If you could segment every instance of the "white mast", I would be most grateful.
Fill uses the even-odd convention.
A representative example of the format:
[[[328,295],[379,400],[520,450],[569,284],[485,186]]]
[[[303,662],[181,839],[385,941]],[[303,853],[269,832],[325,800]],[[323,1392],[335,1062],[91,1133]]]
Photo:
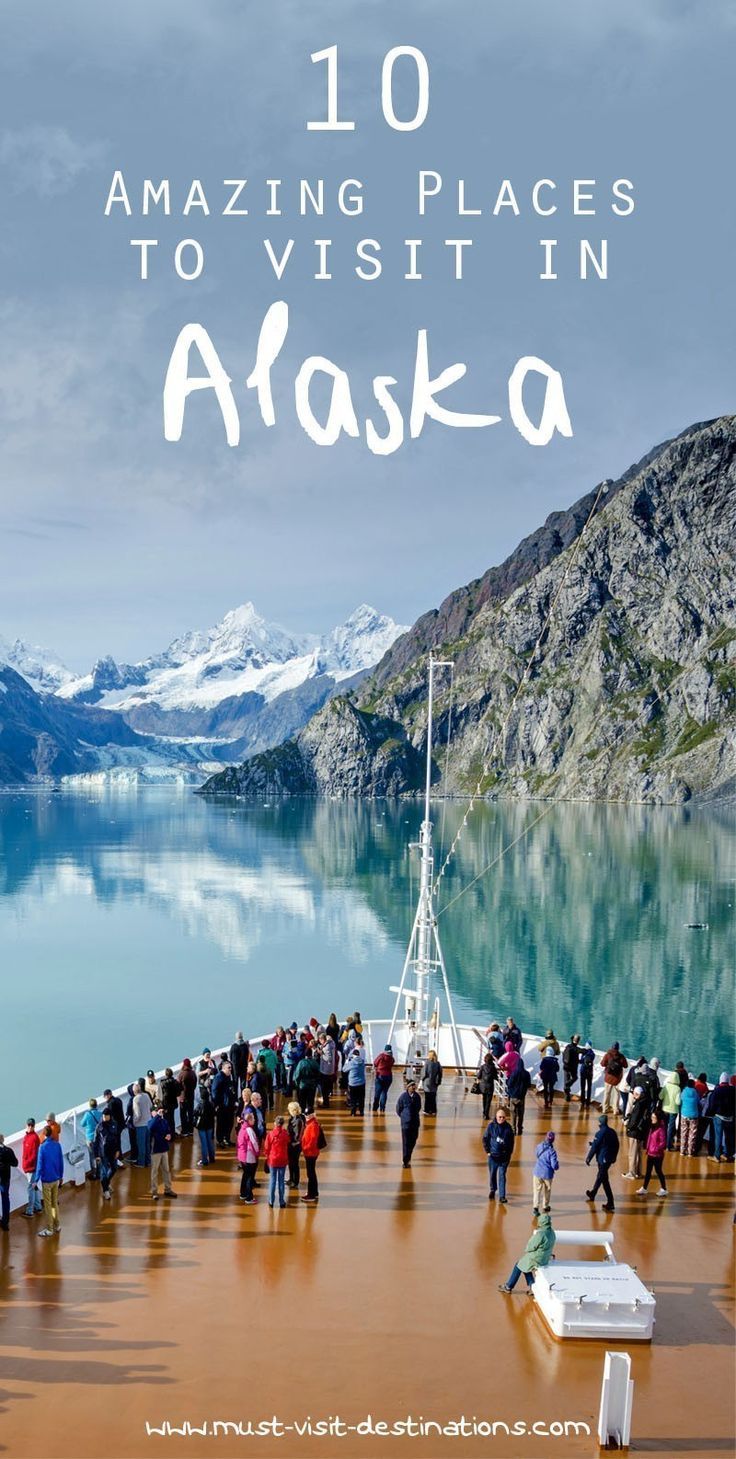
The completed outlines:
[[[424,818],[421,826],[419,843],[412,843],[410,849],[417,849],[421,852],[419,897],[412,930],[399,986],[392,989],[397,995],[389,1032],[389,1043],[393,1040],[402,995],[405,1003],[405,1021],[407,1029],[406,1068],[424,1059],[430,1047],[436,1046],[439,1029],[431,1027],[429,1016],[430,978],[433,971],[441,970],[452,1030],[456,1067],[462,1068],[462,1051],[454,1015],[444,959],[438,933],[433,900],[433,869],[432,824],[430,811],[432,755],[434,679],[435,668],[451,667],[451,662],[436,659],[430,652],[429,669],[425,795]],[[410,967],[414,973],[414,987],[406,987]]]

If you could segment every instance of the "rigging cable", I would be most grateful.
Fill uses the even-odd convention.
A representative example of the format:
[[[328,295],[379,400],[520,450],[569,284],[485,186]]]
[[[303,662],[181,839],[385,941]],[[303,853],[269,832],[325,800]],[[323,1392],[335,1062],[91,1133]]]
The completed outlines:
[[[454,685],[454,664],[450,663],[450,688],[448,712],[448,727],[445,754],[445,764],[443,777],[444,787],[439,845],[440,852],[444,846],[444,840],[447,798],[447,782],[449,766],[449,758],[451,737]]]
[[[608,490],[609,481],[602,481],[599,487],[586,522],[576,541],[550,605],[533,649],[505,716],[500,732],[504,743],[509,721],[521,693],[528,680],[531,670],[568,576],[576,561],[584,538],[597,510],[601,498]],[[433,894],[437,895],[440,882],[454,854],[477,800],[481,797],[482,787],[489,774],[489,766],[497,740],[493,735],[490,748],[483,762],[482,770],[465,812],[434,883]]]

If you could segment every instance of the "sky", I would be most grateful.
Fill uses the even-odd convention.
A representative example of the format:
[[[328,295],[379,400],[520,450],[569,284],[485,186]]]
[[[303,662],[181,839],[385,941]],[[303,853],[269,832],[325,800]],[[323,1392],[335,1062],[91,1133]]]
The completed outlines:
[[[0,21],[0,636],[48,644],[75,670],[108,653],[127,661],[145,657],[188,629],[205,627],[245,600],[294,631],[325,632],[364,600],[406,624],[505,555],[546,517],[695,421],[733,411],[734,191],[729,184],[736,29],[731,5],[674,0],[452,0],[331,0],[156,0],[103,8],[94,0],[38,1],[33,7],[5,6]],[[323,448],[310,441],[294,415],[294,379],[306,356],[327,356],[347,371],[358,419],[371,412],[373,376],[393,376],[401,409],[408,418],[418,329],[427,329],[432,374],[462,360],[468,376],[441,397],[446,408],[501,415],[492,428],[455,430],[433,422],[389,457],[371,455],[363,435]],[[205,326],[233,383],[241,424],[240,445],[230,449],[212,392],[191,395],[180,442],[164,441],[161,393],[175,338],[193,320]],[[507,381],[519,356],[538,355],[561,373],[574,434],[539,448],[526,443],[508,418]],[[429,115],[417,131],[394,131],[382,114],[380,77],[385,53],[408,44],[424,52],[430,73]],[[267,430],[246,387],[264,314],[278,298],[289,304],[290,330],[273,372],[276,424]],[[338,45],[340,115],[355,120],[354,132],[309,131],[306,122],[325,116],[325,67],[309,55]],[[579,238],[609,239],[609,278],[578,278]],[[194,236],[204,248],[204,273],[194,282],[177,279],[172,259],[177,242]],[[381,241],[384,272],[374,283],[356,278],[355,242],[364,236]],[[171,180],[172,215],[141,217],[143,178]],[[298,216],[298,179],[325,179],[325,217]],[[417,93],[411,61],[395,65],[395,114],[410,117]],[[335,204],[337,185],[348,177],[363,182],[364,214],[342,217]],[[557,181],[555,218],[535,217],[530,203],[532,184],[543,177]],[[223,217],[224,179],[245,177],[248,217]],[[612,215],[610,187],[617,177],[633,181],[636,206],[629,218]],[[574,179],[595,179],[595,217],[572,216]],[[473,236],[464,279],[455,281],[445,239]],[[417,217],[419,169],[439,171],[443,190]],[[281,282],[270,271],[261,241],[268,236],[278,254],[292,237],[294,249]],[[116,169],[125,177],[134,215],[104,207]],[[404,238],[422,238],[422,281],[406,281]],[[200,179],[212,213],[180,215],[192,178]],[[542,281],[539,238],[557,238],[557,281]],[[332,238],[331,280],[315,281],[315,238]],[[139,237],[158,237],[147,283],[137,278]],[[503,179],[511,180],[521,212],[491,211]],[[267,217],[266,178],[281,178],[282,217]],[[481,217],[457,217],[457,179]],[[314,389],[315,412],[326,410],[325,391]]]

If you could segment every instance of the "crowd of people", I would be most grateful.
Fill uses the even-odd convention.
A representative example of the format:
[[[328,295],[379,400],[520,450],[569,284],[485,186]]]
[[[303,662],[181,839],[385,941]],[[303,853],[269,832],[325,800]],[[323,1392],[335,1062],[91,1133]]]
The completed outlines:
[[[365,1118],[368,1061],[359,1011],[342,1022],[332,1013],[324,1024],[315,1019],[304,1025],[278,1026],[271,1038],[252,1047],[239,1031],[230,1048],[216,1056],[206,1046],[199,1060],[184,1059],[176,1074],[168,1067],[158,1079],[152,1069],[127,1086],[127,1098],[106,1089],[101,1102],[93,1097],[80,1119],[87,1150],[90,1179],[99,1183],[103,1200],[110,1201],[116,1173],[128,1163],[149,1169],[151,1200],[176,1200],[169,1154],[175,1141],[197,1136],[200,1169],[223,1157],[235,1160],[240,1170],[239,1200],[253,1206],[261,1172],[268,1176],[268,1206],[284,1208],[306,1180],[303,1203],[316,1206],[320,1198],[316,1164],[327,1140],[317,1114],[341,1094],[351,1118]],[[599,1061],[603,1076],[601,1113],[584,1162],[597,1172],[584,1197],[593,1204],[602,1191],[606,1213],[616,1210],[611,1175],[623,1149],[626,1166],[622,1179],[642,1181],[635,1193],[644,1198],[656,1173],[660,1199],[668,1194],[664,1163],[669,1151],[691,1159],[706,1149],[715,1163],[734,1158],[736,1078],[724,1073],[711,1089],[704,1072],[693,1078],[682,1062],[661,1082],[657,1058],[627,1061],[615,1041]],[[508,1204],[507,1178],[518,1140],[523,1135],[526,1103],[534,1083],[522,1053],[522,1033],[511,1016],[503,1028],[495,1021],[488,1028],[473,1090],[482,1096],[483,1144],[489,1171],[489,1200]],[[45,1216],[38,1235],[50,1238],[60,1230],[59,1189],[65,1174],[57,1117],[50,1111],[40,1129],[28,1119],[19,1162],[29,1188],[24,1217]],[[591,1106],[595,1053],[576,1033],[563,1049],[551,1028],[534,1051],[540,1105],[551,1112],[560,1093],[567,1104],[576,1096],[582,1110]],[[419,1065],[403,1071],[395,1111],[400,1124],[402,1168],[410,1169],[423,1115],[434,1120],[444,1069],[432,1050]],[[545,1239],[526,1252],[501,1290],[511,1290],[537,1253],[550,1250],[552,1190],[559,1163],[554,1129],[535,1145],[532,1173],[532,1212]],[[395,1058],[389,1043],[373,1057],[372,1115],[384,1117],[394,1076]],[[8,1229],[10,1175],[19,1160],[0,1135],[0,1229]]]
[[[313,1019],[301,1028],[294,1022],[253,1048],[239,1031],[229,1050],[215,1056],[207,1046],[197,1062],[185,1057],[176,1074],[170,1066],[159,1079],[152,1069],[129,1084],[124,1099],[107,1088],[101,1100],[92,1097],[79,1120],[86,1146],[90,1180],[99,1182],[103,1201],[111,1201],[116,1173],[130,1163],[150,1170],[150,1199],[177,1200],[169,1157],[173,1142],[197,1135],[200,1169],[215,1163],[219,1152],[233,1152],[241,1173],[239,1199],[244,1205],[255,1205],[259,1166],[268,1177],[268,1205],[287,1206],[286,1192],[298,1196],[303,1175],[307,1186],[301,1200],[309,1206],[319,1203],[317,1162],[327,1140],[315,1110],[328,1108],[339,1089],[353,1118],[366,1116],[367,1057],[359,1011],[340,1023],[333,1012],[324,1025]],[[19,1163],[29,1190],[23,1215],[29,1220],[43,1212],[46,1220],[37,1233],[46,1239],[60,1232],[59,1191],[65,1175],[60,1125],[51,1111],[37,1131],[35,1118],[27,1121]],[[396,1109],[402,1135],[402,1164],[408,1169],[419,1132],[421,1102],[416,1079],[404,1076]],[[372,1113],[385,1116],[395,1061],[390,1044],[374,1058]],[[0,1229],[8,1230],[10,1177],[19,1160],[0,1134]],[[425,1114],[437,1116],[437,1092],[444,1073],[435,1053],[429,1054],[424,1066]]]
[[[682,1061],[661,1081],[659,1059],[642,1056],[630,1063],[615,1040],[600,1059],[603,1081],[597,1127],[585,1158],[586,1166],[596,1165],[595,1181],[585,1191],[586,1200],[594,1204],[600,1190],[604,1196],[602,1209],[613,1215],[616,1203],[610,1178],[623,1146],[627,1168],[621,1178],[641,1181],[634,1194],[646,1197],[654,1174],[658,1179],[657,1197],[668,1196],[664,1164],[667,1153],[677,1151],[684,1159],[706,1154],[715,1163],[734,1160],[734,1131],[736,1111],[736,1076],[723,1072],[711,1088],[704,1071],[693,1077]],[[485,1030],[486,1051],[481,1061],[474,1090],[482,1095],[483,1143],[489,1167],[489,1200],[507,1204],[507,1177],[517,1138],[523,1131],[526,1099],[534,1082],[522,1056],[522,1033],[511,1016],[503,1029],[496,1021]],[[535,1270],[551,1261],[555,1240],[551,1215],[553,1179],[559,1168],[555,1131],[549,1130],[535,1149],[532,1173],[532,1213],[536,1223],[526,1249],[499,1291],[511,1293],[523,1272],[531,1292]],[[582,1044],[580,1034],[574,1034],[562,1050],[553,1030],[537,1045],[539,1092],[544,1109],[553,1110],[561,1071],[564,1102],[571,1103],[577,1084],[580,1109],[591,1107],[595,1054],[591,1043]]]

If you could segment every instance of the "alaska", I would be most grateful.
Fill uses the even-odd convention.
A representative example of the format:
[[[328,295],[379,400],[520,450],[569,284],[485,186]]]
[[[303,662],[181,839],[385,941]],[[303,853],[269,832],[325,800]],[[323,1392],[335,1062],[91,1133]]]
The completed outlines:
[[[392,375],[376,375],[371,386],[382,417],[380,430],[370,417],[360,425],[354,408],[348,372],[326,357],[312,354],[301,364],[294,381],[294,403],[298,421],[315,445],[333,446],[343,434],[357,439],[364,433],[365,443],[374,455],[390,455],[401,447],[405,438],[405,420],[391,389],[399,383]],[[200,323],[189,323],[180,330],[170,357],[163,390],[164,436],[169,443],[181,440],[187,399],[193,391],[212,390],[221,412],[228,447],[236,447],[240,440],[240,417],[231,379],[206,329]],[[512,423],[529,445],[547,445],[556,432],[565,437],[573,436],[561,374],[535,355],[519,358],[508,379],[508,408]],[[501,415],[460,412],[441,405],[436,397],[465,376],[468,367],[462,362],[445,367],[433,378],[430,373],[427,329],[418,330],[409,425],[410,438],[420,437],[427,418],[451,428],[482,428],[500,423]],[[262,422],[271,428],[277,420],[270,372],[285,342],[290,321],[286,301],[276,301],[269,307],[260,329],[254,368],[245,381],[246,388],[255,389]],[[538,423],[531,420],[524,405],[524,384],[529,374],[539,374],[544,380],[544,401]],[[311,406],[310,389],[315,375],[324,375],[332,384],[326,420],[320,421]],[[190,374],[190,354],[196,347],[205,374]]]

